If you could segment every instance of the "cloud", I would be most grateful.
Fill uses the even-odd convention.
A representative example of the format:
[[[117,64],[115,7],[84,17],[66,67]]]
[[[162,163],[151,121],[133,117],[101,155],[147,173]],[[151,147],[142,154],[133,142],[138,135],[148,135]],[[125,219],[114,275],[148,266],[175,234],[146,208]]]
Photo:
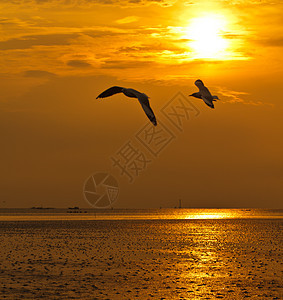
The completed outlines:
[[[245,96],[250,95],[250,94],[246,92],[242,92],[230,90],[224,87],[216,87],[217,91],[217,93],[225,97],[224,98],[223,100],[221,97],[218,98],[222,99],[220,101],[224,103],[239,103],[247,105],[253,105],[257,106],[262,105],[275,106],[271,103],[269,103],[261,101],[247,100],[243,99],[242,95],[243,96]]]
[[[118,30],[115,28],[108,29],[104,28],[99,29],[101,30],[94,30],[96,29],[90,30],[83,30],[82,33],[87,36],[94,38],[108,37],[117,36],[126,35],[127,33],[127,32],[119,30]]]
[[[137,53],[135,52],[142,53],[148,53],[159,52],[168,51],[176,53],[183,53],[188,51],[187,49],[176,46],[174,46],[174,44],[153,43],[151,44],[144,44],[133,46],[120,47],[118,50],[118,52],[123,53]]]
[[[113,5],[118,6],[116,5],[131,6],[143,6],[153,4],[157,4],[161,6],[165,6],[165,7],[173,5],[177,0],[16,0],[12,1],[8,0],[2,0],[2,3],[6,3],[10,5],[23,6],[34,6],[38,5],[46,7],[56,7],[60,6],[71,7],[78,7],[87,8],[91,7],[95,5]]]
[[[140,17],[134,16],[130,16],[123,18],[116,21],[116,23],[121,24],[126,24],[130,23],[135,22],[140,19],[138,18]]]
[[[248,93],[244,92],[233,91],[225,88],[223,87],[217,87],[217,93],[218,93],[228,98],[223,102],[234,103],[243,103],[244,101],[241,97],[241,95],[248,95]]]
[[[276,38],[269,38],[259,39],[255,41],[257,44],[269,47],[283,47],[283,37],[280,37]]]
[[[276,4],[276,0],[243,0],[223,0],[221,1],[230,5],[241,5],[246,6],[263,5],[268,5],[266,4],[272,5]],[[279,4],[279,1],[278,2]]]
[[[6,18],[0,18],[0,22],[1,26],[6,25],[8,25],[15,24],[14,20],[13,22],[12,19]]]
[[[28,26],[32,23],[24,21],[17,18],[0,18],[0,25],[4,27],[14,27],[12,26],[19,27]]]
[[[72,67],[79,68],[88,68],[92,66],[92,65],[84,60],[71,60],[67,62],[67,65]]]
[[[118,60],[108,60],[103,63],[101,67],[103,69],[118,69],[137,68],[141,68],[155,65],[155,62],[153,61],[136,61]]]
[[[222,34],[223,37],[227,39],[240,39],[245,38],[245,35],[243,34],[226,33]]]
[[[53,77],[57,75],[55,74],[47,71],[41,70],[28,70],[24,72],[24,76],[27,77],[43,78],[46,77]]]
[[[15,38],[4,41],[0,41],[0,50],[7,50],[24,49],[28,49],[33,47],[34,46],[47,46],[62,45],[66,45],[70,44],[70,40],[78,37],[80,35],[76,33],[72,33],[70,34],[55,34],[37,35],[33,35],[23,36],[20,38]]]

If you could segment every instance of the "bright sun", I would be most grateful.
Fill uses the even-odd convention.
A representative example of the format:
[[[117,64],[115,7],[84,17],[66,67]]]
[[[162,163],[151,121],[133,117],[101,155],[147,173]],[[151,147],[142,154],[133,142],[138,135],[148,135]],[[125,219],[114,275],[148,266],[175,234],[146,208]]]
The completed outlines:
[[[211,15],[192,19],[189,26],[186,28],[186,32],[185,36],[190,40],[189,45],[193,52],[193,58],[219,59],[224,59],[227,54],[225,51],[228,46],[228,40],[223,37],[223,33],[226,29],[227,25],[224,19],[218,16]]]

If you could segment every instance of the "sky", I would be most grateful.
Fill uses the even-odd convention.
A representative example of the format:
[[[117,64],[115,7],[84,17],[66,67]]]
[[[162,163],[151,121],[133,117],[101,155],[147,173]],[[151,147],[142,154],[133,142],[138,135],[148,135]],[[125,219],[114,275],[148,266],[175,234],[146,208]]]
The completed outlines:
[[[180,198],[185,207],[249,207],[282,208],[283,190],[282,90],[283,86],[283,4],[281,0],[219,1],[129,0],[0,0],[0,91],[1,169],[0,192],[0,207],[67,207],[71,206],[90,207],[83,194],[85,183],[91,174],[107,173],[114,177],[119,187],[119,195],[113,208],[153,208],[177,206]],[[134,88],[148,95],[158,123],[156,128],[151,125],[136,99],[128,98],[121,94],[102,100],[96,100],[97,94],[114,85]],[[201,100],[188,96],[198,90],[194,83],[195,79],[201,79],[214,95],[219,97],[214,110],[205,105]],[[134,152],[131,161],[121,156],[127,145]],[[99,193],[107,193],[101,185]],[[186,111],[181,109],[181,104],[187,107]],[[179,110],[179,116],[172,114]],[[115,162],[119,161],[124,170]]]

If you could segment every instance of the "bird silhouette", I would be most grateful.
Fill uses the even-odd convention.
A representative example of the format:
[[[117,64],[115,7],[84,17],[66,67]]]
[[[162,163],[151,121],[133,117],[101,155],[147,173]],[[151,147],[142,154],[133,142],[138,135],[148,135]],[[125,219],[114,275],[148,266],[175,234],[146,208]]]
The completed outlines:
[[[111,96],[115,94],[122,93],[126,96],[132,98],[137,98],[147,116],[154,126],[156,126],[157,122],[154,114],[153,111],[150,106],[149,101],[149,97],[145,94],[130,88],[126,88],[117,86],[114,86],[106,90],[96,97],[96,99],[101,98],[105,98]]]
[[[204,86],[203,82],[199,79],[195,81],[195,85],[199,88],[199,92],[194,93],[188,96],[192,96],[203,100],[209,107],[214,108],[213,100],[214,101],[219,100],[218,96],[212,96],[210,92],[206,86]]]

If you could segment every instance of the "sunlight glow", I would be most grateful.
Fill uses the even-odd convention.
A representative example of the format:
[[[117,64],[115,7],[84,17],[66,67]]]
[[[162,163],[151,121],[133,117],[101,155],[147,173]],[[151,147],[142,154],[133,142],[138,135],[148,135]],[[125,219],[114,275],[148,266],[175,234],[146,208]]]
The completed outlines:
[[[228,40],[223,37],[224,32],[227,30],[227,23],[225,19],[217,15],[209,15],[201,17],[192,19],[189,26],[186,29],[187,33],[185,34],[187,39],[189,39],[189,45],[193,52],[193,58],[218,59],[223,59],[228,54],[224,51],[228,48],[229,44]]]

